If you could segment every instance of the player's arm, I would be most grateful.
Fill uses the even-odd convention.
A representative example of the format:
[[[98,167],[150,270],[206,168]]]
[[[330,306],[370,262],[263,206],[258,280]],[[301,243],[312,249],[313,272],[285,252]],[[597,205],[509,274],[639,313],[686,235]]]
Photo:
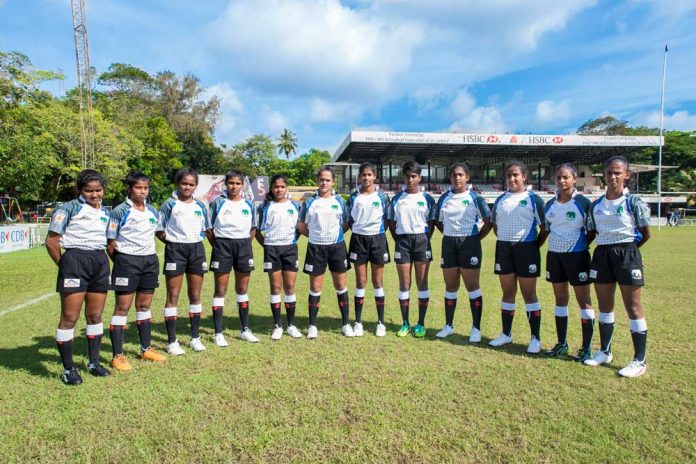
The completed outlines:
[[[393,240],[396,240],[396,221],[392,220],[389,220],[387,221],[389,230]]]
[[[435,222],[434,220],[430,220],[427,222],[428,230],[427,235],[429,239],[432,238],[435,228]]]
[[[106,251],[109,257],[113,262],[115,258],[116,246],[116,240],[114,239],[108,239],[108,243],[107,246]]]
[[[45,246],[48,253],[50,257],[56,265],[59,265],[61,257],[61,253],[60,242],[61,235],[55,232],[49,231],[46,237],[45,242]]]
[[[483,225],[480,230],[479,233],[479,238],[482,240],[488,235],[493,228],[493,224],[491,222],[490,218],[483,218],[482,221],[483,221]]]
[[[539,232],[537,238],[536,243],[539,248],[541,248],[545,242],[549,234],[544,224],[539,225]]]
[[[262,246],[264,245],[264,237],[262,232],[257,228],[255,228],[254,231],[255,233],[255,237],[259,244]]]
[[[642,237],[640,241],[636,243],[636,246],[640,248],[642,246],[650,239],[651,235],[649,226],[644,226],[642,227],[638,227],[638,229],[641,233]]]

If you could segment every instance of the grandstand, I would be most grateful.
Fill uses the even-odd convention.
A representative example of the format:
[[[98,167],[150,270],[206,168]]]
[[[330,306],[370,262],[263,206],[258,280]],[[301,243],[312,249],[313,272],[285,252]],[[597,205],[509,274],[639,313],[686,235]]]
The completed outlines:
[[[423,166],[423,186],[435,195],[448,189],[448,169],[451,164],[464,161],[471,167],[471,184],[491,203],[504,189],[503,170],[506,162],[514,159],[522,161],[530,168],[529,181],[542,196],[549,199],[555,187],[553,176],[554,167],[564,162],[573,162],[578,168],[577,188],[592,199],[604,192],[600,177],[594,176],[591,166],[615,155],[626,155],[645,148],[660,146],[660,136],[589,136],[579,135],[485,134],[363,131],[351,131],[332,157],[331,166],[337,176],[336,189],[343,194],[349,192],[357,183],[359,163],[369,161],[376,165],[381,173],[380,186],[388,192],[396,192],[401,186],[402,179],[400,166],[406,161],[415,160]],[[686,201],[686,197],[664,196],[663,202],[681,203]],[[656,203],[658,198],[653,194],[649,199]]]

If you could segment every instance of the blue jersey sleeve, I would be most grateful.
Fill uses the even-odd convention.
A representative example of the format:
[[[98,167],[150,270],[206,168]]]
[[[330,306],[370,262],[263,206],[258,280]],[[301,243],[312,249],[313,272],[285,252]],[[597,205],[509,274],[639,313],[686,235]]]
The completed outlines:
[[[542,198],[538,194],[534,193],[530,193],[530,195],[535,207],[535,211],[537,218],[537,222],[539,226],[545,226],[545,218],[544,203]]]
[[[475,203],[478,209],[480,215],[482,219],[486,219],[491,217],[491,212],[484,198],[480,194],[475,194]]]
[[[432,211],[429,220],[437,221],[438,222],[442,222],[440,216],[441,211],[444,204],[446,200],[450,193],[451,192],[448,192],[442,195],[441,195],[437,202],[436,206]]]
[[[74,200],[60,206],[53,212],[48,231],[61,235],[63,234],[72,217],[80,210],[79,205],[75,205],[75,200]]]
[[[158,223],[156,231],[161,232],[165,231],[168,223],[171,217],[172,209],[176,202],[176,200],[172,198],[168,199],[161,205],[158,216]]]
[[[107,229],[107,239],[115,240],[118,236],[118,234],[125,218],[126,218],[130,208],[128,204],[124,202],[112,210],[110,214],[110,217]]]
[[[644,227],[649,226],[650,220],[650,211],[648,206],[639,196],[634,194],[630,194],[628,198],[628,203],[631,209],[631,213],[633,216],[635,221],[636,227]]]

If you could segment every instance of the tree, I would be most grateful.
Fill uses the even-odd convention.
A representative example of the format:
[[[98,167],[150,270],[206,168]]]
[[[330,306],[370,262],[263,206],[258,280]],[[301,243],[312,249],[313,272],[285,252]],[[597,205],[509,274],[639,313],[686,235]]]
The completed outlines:
[[[287,160],[289,160],[291,154],[295,153],[297,148],[297,138],[295,133],[287,129],[284,129],[277,139],[278,142],[277,147],[279,155],[284,154]]]
[[[232,149],[247,159],[250,166],[256,175],[271,175],[275,173],[272,169],[277,159],[274,143],[268,135],[258,134],[247,138],[244,142],[235,145]]]
[[[316,173],[319,168],[330,161],[330,154],[326,151],[313,148],[308,152],[299,156],[290,162],[289,172],[294,185],[314,185],[316,181]]]
[[[582,135],[627,135],[629,131],[629,127],[627,122],[616,119],[614,116],[608,115],[602,117],[587,121],[578,128],[577,134]]]

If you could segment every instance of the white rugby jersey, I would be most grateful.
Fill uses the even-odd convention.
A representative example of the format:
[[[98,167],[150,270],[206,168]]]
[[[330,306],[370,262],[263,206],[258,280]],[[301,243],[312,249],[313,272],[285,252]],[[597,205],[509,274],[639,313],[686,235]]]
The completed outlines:
[[[211,227],[205,205],[200,200],[194,200],[189,203],[183,202],[173,197],[165,201],[160,208],[157,231],[165,231],[165,241],[176,243],[196,243],[205,240],[205,231],[210,229]]]
[[[475,236],[479,234],[478,222],[491,216],[490,210],[482,196],[477,193],[469,190],[457,194],[450,190],[439,198],[436,208],[433,210],[432,219],[442,223],[443,225],[443,236],[462,237]]]
[[[376,235],[385,233],[384,221],[387,215],[389,200],[388,196],[377,188],[375,192],[368,194],[361,193],[357,190],[352,193],[348,200],[347,206],[350,218],[352,222],[351,229],[353,233],[364,235]]]
[[[322,198],[317,193],[303,202],[300,212],[299,221],[307,224],[309,231],[309,243],[323,245],[343,242],[344,238],[342,225],[349,220],[346,206],[344,200],[338,195],[333,195],[327,198]]]
[[[243,198],[237,201],[231,200],[224,194],[217,197],[210,205],[210,221],[216,238],[239,239],[249,239],[252,229],[256,227],[256,212],[252,203],[248,200]]]
[[[531,242],[536,240],[538,235],[537,227],[544,223],[544,204],[542,199],[535,193],[531,191],[526,191],[519,193],[512,193],[508,191],[498,197],[493,205],[491,220],[497,227],[497,239],[501,241],[518,242]]]
[[[155,242],[155,232],[157,228],[158,216],[157,210],[149,204],[145,204],[145,210],[141,211],[134,207],[133,202],[128,198],[122,203],[112,210],[106,237],[116,241],[116,249],[118,252],[130,255],[145,256],[151,255],[156,253]]]
[[[103,208],[94,208],[87,203],[83,196],[63,204],[53,212],[49,230],[50,231],[61,235],[60,244],[64,249],[105,250],[107,243],[106,233],[109,220],[109,212]]]
[[[259,206],[257,217],[258,217],[258,228],[264,236],[264,245],[280,246],[281,245],[291,245],[297,242],[297,225],[300,209],[299,205],[294,201],[289,200],[282,202],[266,202]]]
[[[388,219],[396,222],[396,234],[415,234],[428,233],[428,221],[435,206],[435,202],[432,196],[427,193],[421,192],[410,194],[403,190],[395,195],[389,206],[388,213]]]
[[[588,229],[597,231],[597,236],[595,241],[597,245],[608,245],[622,243],[640,242],[642,235],[638,229],[649,225],[650,212],[648,206],[635,194],[625,194],[614,200],[607,200],[605,194],[592,203],[590,219]]]
[[[546,229],[549,233],[548,240],[548,250],[552,252],[563,253],[584,251],[588,249],[587,233],[586,228],[591,203],[587,198],[574,192],[570,201],[560,204],[555,197],[549,200],[544,208]]]

